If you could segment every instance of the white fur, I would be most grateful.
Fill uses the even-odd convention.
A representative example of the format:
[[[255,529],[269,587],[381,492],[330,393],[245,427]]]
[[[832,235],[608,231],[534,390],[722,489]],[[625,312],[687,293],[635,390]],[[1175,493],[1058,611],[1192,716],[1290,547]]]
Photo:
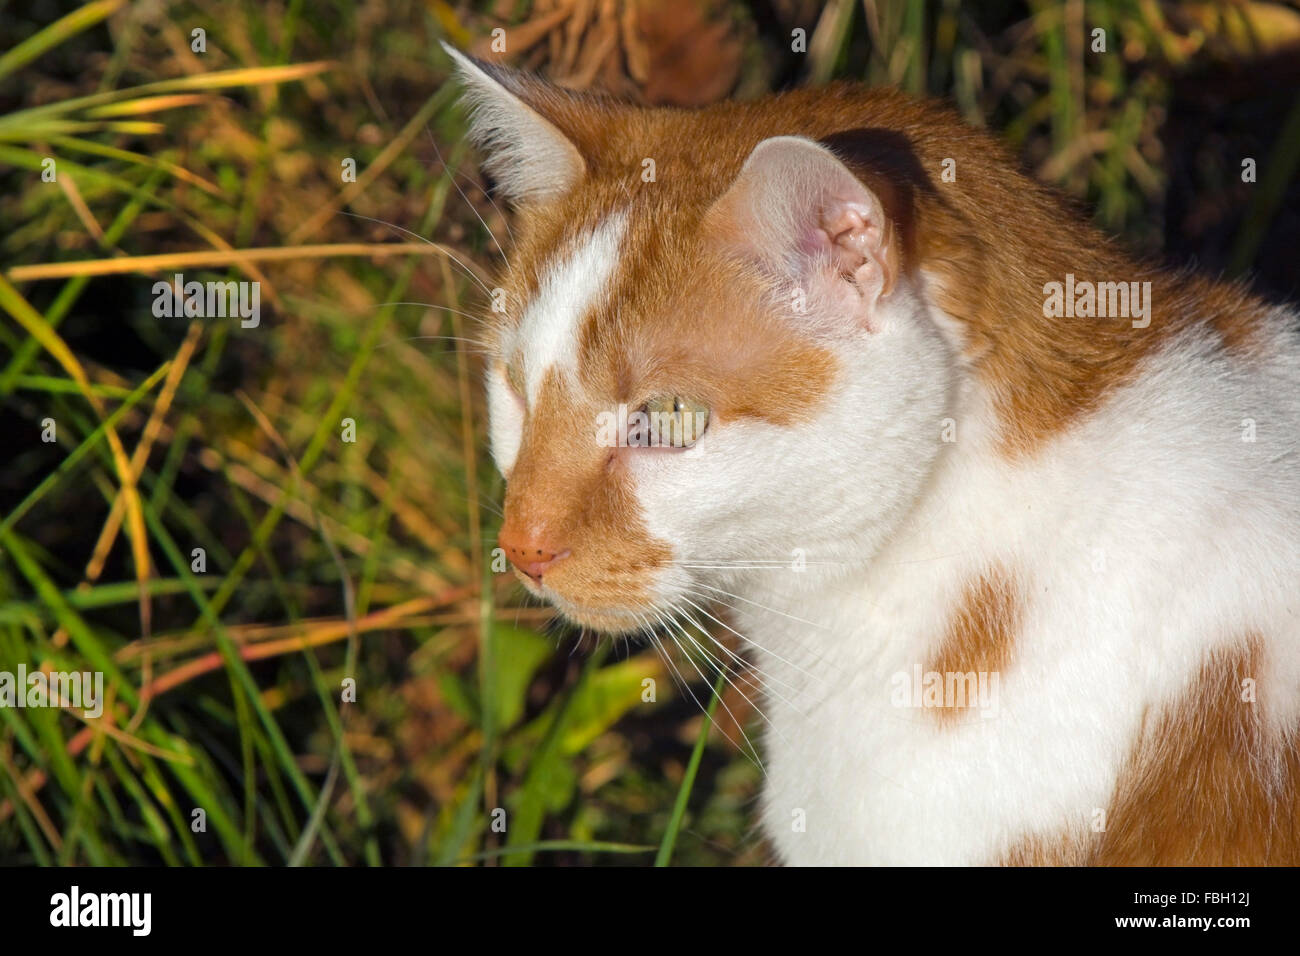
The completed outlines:
[[[489,418],[492,424],[489,437],[490,447],[495,463],[502,474],[508,476],[513,467],[522,438],[525,415],[522,398],[514,393],[500,367],[494,364],[487,371],[485,378]]]
[[[619,260],[620,244],[626,228],[626,214],[615,214],[605,219],[547,268],[542,277],[537,293],[527,305],[515,335],[514,343],[523,343],[522,356],[527,396],[530,402],[535,401],[544,379],[553,369],[571,378],[576,377],[578,333],[582,320],[606,292]]]

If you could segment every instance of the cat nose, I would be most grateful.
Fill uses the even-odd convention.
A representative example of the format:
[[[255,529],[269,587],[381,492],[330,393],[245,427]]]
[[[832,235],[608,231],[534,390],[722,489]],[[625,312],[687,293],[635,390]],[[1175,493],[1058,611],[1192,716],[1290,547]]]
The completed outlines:
[[[497,540],[510,562],[519,570],[535,582],[539,584],[543,575],[570,555],[570,550],[558,548],[535,537],[502,529]]]

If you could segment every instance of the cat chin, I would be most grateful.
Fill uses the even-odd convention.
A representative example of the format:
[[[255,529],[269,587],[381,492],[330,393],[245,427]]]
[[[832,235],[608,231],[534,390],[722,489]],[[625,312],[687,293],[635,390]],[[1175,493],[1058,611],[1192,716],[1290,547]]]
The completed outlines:
[[[646,616],[621,608],[594,608],[576,604],[553,592],[541,593],[530,587],[529,591],[542,598],[556,608],[567,622],[589,631],[612,636],[618,636],[635,633],[644,629],[646,625]]]
[[[644,630],[653,615],[646,614],[647,608],[636,609],[623,606],[600,607],[582,604],[571,600],[549,585],[538,585],[516,569],[515,576],[529,594],[555,608],[567,622],[586,631],[612,636],[630,635]]]

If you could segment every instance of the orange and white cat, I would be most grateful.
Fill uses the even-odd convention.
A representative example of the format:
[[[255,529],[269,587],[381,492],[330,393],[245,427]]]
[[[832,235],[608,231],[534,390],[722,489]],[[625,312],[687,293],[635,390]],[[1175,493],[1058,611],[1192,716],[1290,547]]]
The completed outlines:
[[[679,622],[693,619],[740,639],[766,686],[763,828],[781,861],[797,864],[1300,864],[1300,343],[1295,312],[1267,305],[1241,288],[1137,263],[1018,169],[992,136],[963,125],[945,108],[888,91],[835,86],[691,111],[643,108],[571,92],[455,53],[486,169],[517,208],[516,238],[487,340],[491,451],[508,482],[500,542],[527,587],[577,624],[600,632],[687,634]]]

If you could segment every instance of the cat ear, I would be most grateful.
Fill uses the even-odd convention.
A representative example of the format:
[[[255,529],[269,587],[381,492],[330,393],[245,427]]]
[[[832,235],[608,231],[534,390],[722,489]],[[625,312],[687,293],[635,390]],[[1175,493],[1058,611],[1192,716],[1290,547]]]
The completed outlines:
[[[555,199],[567,193],[585,174],[585,163],[578,149],[546,114],[560,111],[567,94],[540,79],[467,56],[444,42],[443,47],[452,58],[465,89],[463,100],[471,110],[470,138],[484,155],[483,167],[508,199],[517,203]]]
[[[746,160],[736,180],[705,216],[705,232],[731,251],[750,260],[836,312],[849,311],[869,328],[879,299],[890,294],[900,276],[901,252],[897,234],[881,200],[828,147],[803,137],[783,136],[760,141]]]

